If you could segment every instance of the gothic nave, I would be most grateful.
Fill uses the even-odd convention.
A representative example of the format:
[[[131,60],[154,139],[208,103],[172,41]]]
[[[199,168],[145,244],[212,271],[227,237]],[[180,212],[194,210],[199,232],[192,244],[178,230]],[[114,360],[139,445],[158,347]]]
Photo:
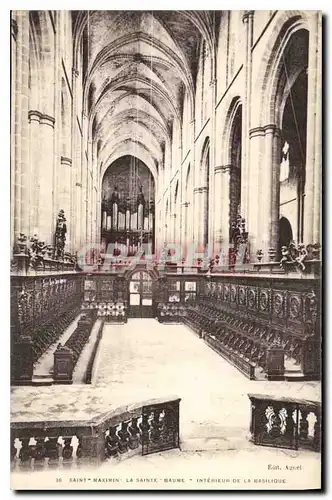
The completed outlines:
[[[11,11],[11,459],[13,489],[24,489],[20,477],[28,471],[29,488],[47,473],[61,471],[65,489],[71,471],[93,467],[97,474],[131,475],[130,465],[154,477],[161,466],[166,477],[185,478],[188,489],[202,489],[210,464],[215,478],[220,464],[225,462],[229,479],[236,463],[258,460],[257,478],[286,478],[272,488],[304,488],[320,488],[321,412],[321,120],[321,78],[322,56],[321,13],[316,11]],[[263,463],[277,463],[287,456],[287,464],[303,465],[298,474],[272,475]],[[202,457],[205,463],[198,478],[187,473]],[[230,484],[215,481],[213,488],[227,489]],[[248,488],[266,488],[253,482]]]

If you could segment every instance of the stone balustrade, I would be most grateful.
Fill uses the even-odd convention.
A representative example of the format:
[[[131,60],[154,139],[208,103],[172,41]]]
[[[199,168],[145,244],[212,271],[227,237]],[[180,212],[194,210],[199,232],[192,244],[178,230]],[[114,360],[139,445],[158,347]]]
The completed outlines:
[[[119,408],[100,415],[88,421],[67,421],[17,422],[11,423],[11,458],[12,470],[31,470],[85,467],[89,465],[97,466],[107,459],[113,460],[139,453],[143,455],[179,447],[179,409],[180,399],[176,397],[151,400],[129,406]]]
[[[292,449],[296,450],[303,449],[320,452],[321,444],[321,403],[299,399],[294,399],[286,397],[282,398],[278,398],[267,395],[252,394],[248,394],[251,404],[251,421],[250,425],[251,441],[257,445]]]

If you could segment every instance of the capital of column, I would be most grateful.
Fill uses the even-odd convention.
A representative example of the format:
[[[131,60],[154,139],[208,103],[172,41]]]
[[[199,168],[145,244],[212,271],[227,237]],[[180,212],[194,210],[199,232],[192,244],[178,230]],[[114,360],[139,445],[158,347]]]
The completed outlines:
[[[193,192],[196,193],[200,193],[207,192],[207,188],[208,189],[205,185],[204,187],[200,187],[194,188]]]
[[[280,135],[280,129],[274,124],[269,124],[263,127],[266,136],[268,134],[275,135]]]
[[[33,121],[40,123],[40,121],[43,115],[42,114],[42,113],[36,110],[30,110],[28,113],[29,124],[30,123]]]
[[[216,85],[217,81],[217,79],[213,78],[215,79],[213,79],[209,82],[209,86],[212,87]]]
[[[249,138],[251,138],[259,136],[271,135],[276,136],[280,136],[281,132],[279,128],[274,124],[269,124],[262,127],[257,127],[250,129],[249,134]]]
[[[75,187],[79,187],[82,188],[82,184],[78,182],[77,181],[75,185],[77,186]]]
[[[250,19],[248,18],[253,17],[254,14],[254,10],[248,10],[246,11],[245,11],[242,17],[243,24],[244,23],[245,23]]]
[[[249,138],[251,138],[259,136],[264,136],[265,134],[265,132],[264,127],[256,127],[249,130]]]
[[[72,163],[72,159],[65,157],[61,156],[61,165],[65,165],[71,167]]]
[[[221,165],[215,166],[214,171],[216,173],[229,173],[231,171],[232,165],[228,164],[230,165]]]
[[[40,124],[43,125],[47,125],[53,128],[54,128],[55,121],[54,117],[50,116],[46,114],[42,114],[40,118]]]
[[[186,208],[188,208],[190,204],[190,202],[183,202],[182,205]]]

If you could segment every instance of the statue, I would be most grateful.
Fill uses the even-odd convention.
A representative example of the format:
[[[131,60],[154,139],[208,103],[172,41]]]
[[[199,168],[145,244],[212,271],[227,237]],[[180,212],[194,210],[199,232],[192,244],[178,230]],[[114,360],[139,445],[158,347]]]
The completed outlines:
[[[14,253],[28,254],[27,241],[27,237],[24,233],[20,233],[19,237],[17,237],[16,242],[14,246]]]
[[[301,242],[298,246],[298,255],[295,260],[303,272],[305,270],[305,266],[303,262],[305,261],[308,255],[308,253],[304,244],[302,243]]]
[[[28,248],[28,254],[30,258],[29,263],[31,268],[33,269],[37,269],[39,265],[43,262],[45,253],[47,249],[47,245],[42,241],[39,241],[38,236],[35,234],[34,236],[30,238],[30,244]]]
[[[230,264],[234,266],[238,258],[242,258],[242,263],[249,263],[250,261],[248,249],[248,231],[246,231],[246,222],[244,218],[239,214],[238,214],[235,222],[232,222],[231,227],[231,231],[230,240],[234,247],[230,249]],[[243,255],[240,253],[243,252]]]
[[[66,219],[63,210],[60,210],[59,215],[58,213],[55,235],[55,258],[58,259],[63,259],[64,255],[64,249],[65,245],[67,228],[66,227]]]
[[[291,255],[290,250],[287,248],[288,247],[283,245],[281,248],[281,254],[280,267],[284,268],[287,261],[288,262],[294,262],[294,261]]]
[[[291,241],[288,246],[281,246],[281,254],[280,267],[285,268],[286,262],[295,264],[299,267],[301,271],[305,271],[306,267],[304,263],[308,258],[309,253],[310,255],[309,244],[307,247],[302,243],[298,243],[298,247],[294,241]]]

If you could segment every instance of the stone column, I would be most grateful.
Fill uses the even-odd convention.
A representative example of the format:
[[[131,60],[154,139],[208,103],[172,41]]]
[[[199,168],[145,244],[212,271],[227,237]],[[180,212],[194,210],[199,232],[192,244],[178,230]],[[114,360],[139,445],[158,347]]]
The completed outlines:
[[[220,253],[221,246],[222,240],[222,221],[223,217],[222,208],[222,166],[216,166],[214,169],[214,183],[213,181],[214,189],[214,203],[213,207],[214,217],[214,242],[213,254],[215,255]]]
[[[15,111],[16,109],[16,60],[16,47],[18,31],[17,23],[15,18],[16,16],[16,12],[12,10],[11,17],[12,15],[11,22],[11,105],[13,111],[11,115],[11,149],[10,153],[11,157],[11,192],[10,196],[11,204],[11,210],[10,214],[11,218],[11,249],[13,249],[15,238],[15,233],[14,228],[16,223],[15,220],[15,190],[16,170],[15,147],[15,143],[17,139],[15,135],[16,115]],[[17,235],[19,231],[17,229],[16,234]]]
[[[16,23],[15,27],[16,35],[16,61],[15,84],[15,134],[13,139],[15,146],[14,187],[14,236],[15,238],[22,232],[29,236],[29,143],[28,118],[28,101],[29,91],[28,87],[29,69],[29,11],[15,11]]]
[[[186,253],[186,248],[188,244],[188,239],[191,241],[190,237],[188,238],[189,234],[190,235],[189,228],[190,230],[189,225],[188,208],[190,204],[187,201],[183,203],[183,208],[182,212],[183,216],[183,236],[182,243],[181,254],[183,257]]]
[[[315,142],[316,142],[314,170],[315,174],[314,183],[314,209],[313,232],[313,242],[320,242],[321,238],[321,221],[322,201],[321,197],[322,189],[322,174],[321,170],[322,160],[322,53],[321,12],[316,13],[317,19],[318,29],[317,52],[317,74],[316,97],[316,113]]]
[[[256,251],[261,248],[262,239],[261,238],[261,231],[260,220],[262,207],[261,203],[262,189],[262,175],[264,166],[261,166],[265,160],[264,157],[264,142],[265,132],[263,127],[257,127],[250,130],[249,136],[250,138],[250,180],[249,184],[251,193],[255,193],[255,196],[250,199],[249,210],[247,223],[247,227],[250,228],[248,238],[249,236],[249,244],[250,258],[251,262],[256,261]]]
[[[208,186],[203,186],[205,187],[201,187],[202,197],[202,207],[203,229],[203,238],[202,242],[205,248],[209,241],[209,191]]]
[[[72,250],[74,253],[80,249],[80,228],[81,192],[82,187],[81,180],[81,155],[80,151],[81,141],[80,131],[77,119],[77,93],[79,92],[78,83],[79,72],[74,68],[72,68],[72,77],[73,99],[72,122],[71,131],[72,129],[72,157],[73,161],[72,174],[72,210],[70,219],[73,227],[72,234]]]
[[[196,232],[195,241],[196,245],[205,246],[208,242],[208,224],[209,220],[208,213],[208,189],[206,185],[202,187],[198,187],[194,189],[194,198],[195,218],[195,222]],[[201,247],[201,252],[203,249]]]
[[[279,129],[275,128],[274,130],[272,152],[272,182],[271,205],[271,224],[270,245],[272,249],[278,250],[279,244],[279,230],[280,208],[280,163],[281,141],[281,134]]]
[[[250,194],[249,183],[249,138],[250,122],[251,100],[252,61],[252,54],[251,50],[253,38],[253,11],[246,11],[243,17],[243,21],[245,28],[245,58],[243,71],[244,73],[245,88],[244,95],[245,99],[242,108],[242,141],[241,145],[242,149],[241,174],[241,215],[248,221],[249,201]]]
[[[177,230],[177,223],[179,223],[179,219],[178,218],[177,213],[173,213],[171,217],[172,217],[172,224],[173,228],[172,235],[173,235],[171,243],[175,244],[178,243],[177,238],[178,231]]]
[[[40,143],[41,145],[39,177],[39,193],[38,226],[38,235],[40,240],[52,245],[53,241],[52,228],[55,223],[52,219],[56,216],[53,212],[53,182],[54,136],[53,134],[54,130],[55,119],[52,117],[45,114],[40,117]]]
[[[274,126],[272,125],[264,129],[264,157],[260,177],[260,191],[259,204],[261,208],[260,211],[260,221],[259,225],[260,229],[259,233],[260,241],[260,246],[263,251],[265,258],[268,254],[268,249],[270,248],[271,222],[272,191],[272,158],[273,142]]]
[[[98,174],[97,151],[97,141],[95,140],[92,144],[92,153],[93,185],[94,199],[93,210],[92,233],[92,242],[94,245],[99,242],[98,239],[98,225],[100,217],[101,208],[101,204],[99,201],[98,191],[97,187],[99,180]]]
[[[40,195],[39,186],[39,182],[40,168],[39,164],[40,156],[40,149],[41,147],[39,139],[40,133],[40,121],[42,114],[36,110],[30,110],[28,114],[29,118],[30,138],[30,171],[29,175],[30,187],[30,199],[29,203],[30,211],[30,228],[29,235],[38,234],[38,222],[39,200]]]
[[[209,84],[210,90],[211,111],[210,142],[209,176],[208,197],[208,235],[207,242],[209,243],[211,252],[215,242],[215,236],[214,232],[215,224],[214,220],[216,215],[213,209],[215,204],[214,197],[215,199],[214,180],[214,169],[216,162],[215,158],[216,156],[216,113],[215,109],[216,103],[216,93],[217,81],[215,77],[215,73],[214,54],[211,56],[212,68],[212,78]]]
[[[320,222],[321,200],[321,103],[321,73],[322,63],[321,40],[321,14],[318,12],[313,14],[310,24],[309,39],[308,78],[307,130],[306,172],[306,178],[304,208],[304,235],[303,239],[305,244],[320,242]]]
[[[67,224],[66,245],[65,251],[69,251],[71,247],[71,233],[72,235],[70,215],[71,211],[71,181],[72,159],[61,156],[61,163],[59,173],[60,178],[61,176],[61,189],[59,189],[58,200],[59,205],[59,209],[63,209],[67,220]]]
[[[219,166],[221,174],[221,242],[220,249],[223,255],[219,255],[222,258],[228,257],[229,244],[230,220],[230,187],[231,165]]]
[[[279,156],[280,146],[280,133],[275,125],[271,124],[263,128],[265,136],[264,139],[264,157],[261,165],[260,182],[260,192],[259,205],[260,209],[259,228],[259,246],[263,251],[265,259],[270,247],[277,251],[278,245],[279,204],[280,194],[280,188],[279,184],[280,172],[280,160]]]
[[[201,229],[200,216],[201,212],[200,207],[201,197],[200,188],[194,188],[194,192],[193,190],[194,196],[194,226],[193,224],[194,232],[194,241],[196,245],[200,243],[201,243]]]

